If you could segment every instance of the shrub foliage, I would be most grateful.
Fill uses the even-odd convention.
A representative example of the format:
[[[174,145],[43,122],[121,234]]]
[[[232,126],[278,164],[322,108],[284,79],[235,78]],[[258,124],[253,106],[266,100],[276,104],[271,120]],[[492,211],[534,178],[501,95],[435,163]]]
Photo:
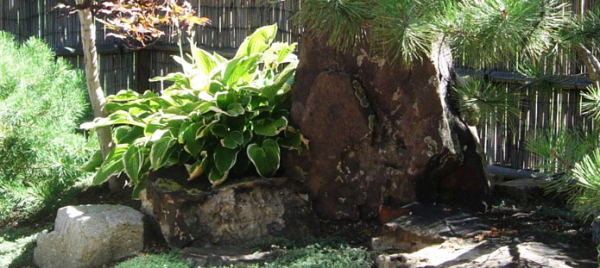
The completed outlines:
[[[10,212],[29,211],[38,208],[45,203],[59,200],[61,193],[82,178],[83,174],[77,167],[82,164],[89,155],[91,150],[87,149],[87,139],[82,135],[75,132],[78,121],[88,109],[85,98],[83,79],[80,73],[75,71],[62,59],[55,60],[55,56],[49,47],[39,39],[32,38],[22,45],[18,44],[10,34],[0,32],[0,215],[0,219],[9,216]]]

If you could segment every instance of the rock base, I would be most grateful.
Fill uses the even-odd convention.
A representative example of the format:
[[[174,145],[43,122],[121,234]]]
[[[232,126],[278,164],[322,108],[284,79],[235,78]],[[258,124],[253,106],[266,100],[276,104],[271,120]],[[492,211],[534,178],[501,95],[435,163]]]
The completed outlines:
[[[190,246],[221,245],[233,245],[266,237],[285,237],[292,240],[299,240],[316,233],[318,229],[318,223],[311,209],[311,205],[306,195],[299,194],[286,178],[262,179],[248,179],[208,191],[204,191],[185,186],[186,180],[181,178],[168,178],[159,176],[148,180],[146,190],[145,197],[142,201],[146,211],[152,211],[152,216],[157,222],[161,232],[169,246],[180,248]]]

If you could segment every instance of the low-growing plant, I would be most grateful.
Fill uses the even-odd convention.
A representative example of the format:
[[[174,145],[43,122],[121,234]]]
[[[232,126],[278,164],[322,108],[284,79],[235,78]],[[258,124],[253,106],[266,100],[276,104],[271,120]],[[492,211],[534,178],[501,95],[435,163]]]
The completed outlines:
[[[181,257],[177,252],[168,252],[170,253],[165,253],[153,255],[144,255],[136,257],[120,263],[115,266],[115,268],[166,268],[164,267],[173,268],[187,268],[191,267],[186,260]]]
[[[37,238],[38,234],[49,228],[45,226],[43,227],[34,229],[26,227],[11,227],[0,229],[0,267],[5,267],[9,268],[16,267],[33,267],[32,261],[36,238]]]
[[[97,171],[94,183],[102,183],[112,175],[124,172],[128,175],[134,188],[134,198],[143,188],[149,171],[177,164],[187,165],[191,179],[205,175],[214,186],[220,184],[233,175],[246,175],[252,172],[250,166],[254,167],[257,174],[264,177],[274,175],[280,164],[280,147],[301,150],[304,140],[299,131],[288,125],[290,98],[290,88],[298,61],[293,51],[297,44],[273,43],[277,29],[275,25],[260,28],[242,43],[234,58],[228,60],[217,54],[212,54],[191,45],[191,55],[173,57],[183,68],[183,72],[178,72],[155,78],[151,81],[169,81],[174,83],[159,94],[147,91],[142,95],[127,89],[107,98],[106,108],[110,115],[82,125],[83,129],[93,129],[106,126],[112,126],[114,148],[103,162],[99,152],[83,167],[89,171]]]
[[[298,248],[289,250],[283,255],[272,262],[261,265],[258,267],[271,268],[302,268],[315,267],[338,268],[364,268],[373,266],[367,251],[361,248],[355,248],[345,245],[337,247],[322,246],[318,244],[313,244],[302,248]]]

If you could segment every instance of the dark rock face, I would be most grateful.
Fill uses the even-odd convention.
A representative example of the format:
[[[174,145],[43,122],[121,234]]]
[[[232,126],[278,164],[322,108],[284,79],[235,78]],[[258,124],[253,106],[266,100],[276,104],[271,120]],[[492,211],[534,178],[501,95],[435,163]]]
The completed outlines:
[[[489,186],[484,169],[484,160],[477,151],[477,142],[465,124],[448,108],[446,91],[451,81],[452,66],[448,48],[442,47],[432,61],[414,64],[410,70],[399,65],[391,66],[383,60],[368,55],[369,47],[363,46],[356,54],[339,52],[326,46],[324,40],[316,40],[305,34],[302,41],[300,60],[293,89],[291,120],[310,141],[310,149],[300,156],[291,154],[285,166],[289,176],[299,180],[306,186],[319,216],[329,219],[369,219],[377,216],[381,205],[404,205],[415,201],[428,202],[442,202],[479,208],[487,195]]]
[[[146,211],[150,210],[169,246],[179,248],[192,245],[203,246],[208,244],[215,245],[232,245],[270,236],[279,237],[284,237],[294,240],[304,239],[318,230],[318,223],[313,213],[307,196],[303,196],[293,189],[288,180],[283,178],[271,179],[250,179],[230,185],[220,187],[210,191],[204,191],[192,188],[186,182],[187,176],[180,178],[172,177],[179,172],[171,172],[170,176],[150,176],[147,184],[145,194],[141,198]]]

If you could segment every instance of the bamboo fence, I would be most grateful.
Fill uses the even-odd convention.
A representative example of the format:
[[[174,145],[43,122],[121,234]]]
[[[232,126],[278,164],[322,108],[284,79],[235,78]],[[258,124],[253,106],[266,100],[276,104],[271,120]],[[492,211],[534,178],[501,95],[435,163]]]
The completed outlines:
[[[517,119],[505,118],[499,122],[486,121],[487,123],[480,127],[478,132],[489,163],[519,169],[533,169],[543,161],[526,151],[525,144],[529,137],[540,135],[541,131],[548,129],[554,134],[566,128],[578,128],[584,131],[589,130],[594,124],[581,115],[581,92],[585,87],[585,83],[575,83],[570,86],[551,89],[525,88],[521,93],[525,98],[524,104],[519,107],[520,113]],[[278,23],[278,40],[289,42],[298,42],[302,31],[291,19],[301,6],[301,0],[266,1],[262,0],[191,0],[199,15],[211,19],[213,24],[196,28],[196,35],[193,40],[202,48],[231,56],[247,35],[259,27],[274,23]],[[156,91],[164,88],[164,84],[147,82],[149,78],[163,75],[180,69],[171,56],[178,54],[177,37],[172,29],[167,29],[167,36],[148,49],[138,50],[130,50],[118,40],[107,35],[107,30],[98,23],[97,42],[100,61],[101,83],[107,94],[113,94],[122,89],[133,89],[139,91],[150,89]],[[0,0],[0,30],[12,33],[20,41],[24,41],[33,36],[42,38],[53,48],[57,55],[64,58],[79,68],[83,67],[79,24],[77,16],[64,16],[64,12],[54,9],[55,2],[51,0]],[[556,62],[547,64],[547,73],[555,75],[574,75],[585,73],[585,69],[580,63],[569,61],[564,56]],[[585,12],[595,0],[573,0],[569,12],[580,13]],[[508,61],[491,68],[498,71],[507,70],[512,62]],[[509,120],[513,120],[513,128],[509,128]],[[188,43],[187,38],[182,38],[184,45]]]

